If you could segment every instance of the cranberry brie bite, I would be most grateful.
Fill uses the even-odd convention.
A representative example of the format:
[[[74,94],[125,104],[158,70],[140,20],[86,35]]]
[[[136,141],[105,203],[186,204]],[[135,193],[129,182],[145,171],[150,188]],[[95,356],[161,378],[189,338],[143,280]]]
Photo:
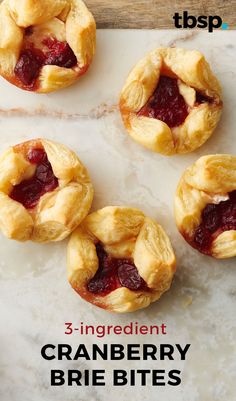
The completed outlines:
[[[138,210],[133,208],[112,206],[104,208],[89,215],[75,231],[71,236],[68,246],[68,280],[75,291],[88,302],[112,312],[129,312],[146,307],[151,303],[159,299],[163,293],[169,289],[175,272],[175,256],[169,239],[161,226]]]
[[[0,7],[0,74],[11,83],[25,90],[45,93],[53,91],[70,85],[86,72],[92,61],[95,50],[96,40],[96,27],[94,19],[82,0],[4,0]]]
[[[122,90],[120,98],[120,110],[126,129],[133,139],[148,149],[166,155],[172,155],[178,153],[188,153],[199,147],[211,136],[220,118],[222,108],[221,89],[218,81],[212,72],[208,63],[200,52],[176,48],[159,48],[146,55],[134,68],[130,73]]]
[[[72,232],[87,215],[90,209],[93,197],[93,188],[86,170],[75,153],[63,145],[44,139],[36,139],[12,147],[5,152],[0,159],[0,228],[7,237],[21,241],[31,240],[37,242],[61,241]]]
[[[186,170],[182,177],[178,186],[175,198],[175,216],[178,229],[183,236],[190,245],[202,253],[208,255],[221,259],[228,258],[236,256],[236,156],[224,154],[217,154],[202,157]]]

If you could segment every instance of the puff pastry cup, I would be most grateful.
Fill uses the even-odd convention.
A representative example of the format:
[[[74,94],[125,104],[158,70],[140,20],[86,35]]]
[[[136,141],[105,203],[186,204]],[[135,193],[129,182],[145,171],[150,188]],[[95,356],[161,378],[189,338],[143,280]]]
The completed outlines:
[[[96,44],[96,25],[93,17],[82,0],[4,0],[0,6],[0,74],[11,83],[23,89],[43,93],[51,92],[70,85],[86,72],[92,61]]]
[[[109,311],[122,313],[134,311],[146,307],[151,303],[159,299],[163,293],[169,289],[175,270],[175,256],[169,239],[161,226],[136,209],[127,207],[106,207],[89,215],[74,232],[69,240],[67,257],[68,279],[72,287],[81,297],[95,305]]]
[[[217,154],[202,157],[186,170],[181,179],[178,186],[175,198],[175,216],[177,225],[180,232],[189,244],[203,253],[220,259],[233,257],[236,256],[236,156],[224,154]]]
[[[222,105],[220,84],[212,72],[209,65],[202,54],[198,51],[175,48],[158,48],[145,56],[134,68],[130,73],[122,90],[120,98],[120,111],[126,128],[131,137],[146,148],[164,155],[172,155],[178,153],[188,153],[201,146],[210,136],[218,123],[221,113]]]
[[[35,139],[9,148],[0,159],[0,230],[9,238],[21,241],[31,240],[37,242],[61,241],[72,232],[88,214],[93,198],[93,188],[86,170],[75,153],[70,150],[65,146],[45,139]]]

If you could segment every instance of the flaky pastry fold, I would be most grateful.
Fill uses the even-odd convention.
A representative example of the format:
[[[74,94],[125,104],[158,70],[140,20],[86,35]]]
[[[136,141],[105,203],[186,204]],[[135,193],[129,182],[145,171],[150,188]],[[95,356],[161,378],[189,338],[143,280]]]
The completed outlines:
[[[201,146],[210,136],[213,132],[221,116],[222,102],[220,85],[203,55],[199,51],[176,48],[159,48],[147,54],[142,60],[140,60],[130,73],[121,92],[120,99],[120,109],[124,124],[129,134],[134,140],[150,150],[166,155],[172,155],[178,153],[187,153],[192,151]],[[157,87],[161,74],[178,80],[179,89],[188,107],[189,113],[183,124],[177,127],[170,128],[164,121],[139,114],[140,110],[144,107],[151,97]],[[196,97],[197,91],[209,99],[209,102],[196,105]]]
[[[178,185],[175,197],[174,206],[176,223],[179,230],[186,240],[191,243],[193,238],[194,232],[201,223],[202,210],[209,204],[218,204],[223,201],[230,199],[228,194],[236,190],[236,157],[228,154],[217,154],[204,156],[199,159],[190,167],[183,174]],[[228,258],[236,256],[236,230],[228,230],[219,233],[214,239],[211,245],[210,253],[213,257],[221,259]]]
[[[134,311],[146,307],[151,303],[159,299],[163,293],[169,289],[174,275],[176,262],[174,253],[169,239],[162,227],[153,220],[147,217],[140,211],[135,208],[110,206],[97,211],[89,215],[72,235],[69,242],[67,255],[68,279],[72,287],[86,300],[96,305],[109,311],[122,313]],[[94,276],[98,268],[98,259],[95,246],[98,242],[102,244],[109,255],[115,258],[132,259],[137,269],[139,274],[148,286],[148,290],[141,290],[133,291],[125,287],[121,287],[116,289],[105,296],[100,296],[89,292],[87,287],[88,283]]]
[[[40,93],[47,93],[70,85],[86,72],[92,61],[95,52],[96,42],[96,25],[93,17],[82,0],[4,0],[0,6],[0,74],[6,79],[12,83],[24,89],[31,90]],[[77,65],[71,68],[67,68],[56,65],[43,65],[42,67],[34,89],[27,88],[15,75],[14,70],[22,49],[28,39],[27,28],[35,30],[32,37],[34,45],[39,44],[39,39],[52,37],[62,42],[67,42],[77,58]]]
[[[0,228],[5,235],[9,238],[21,241],[31,240],[37,242],[60,241],[67,237],[80,223],[87,215],[91,206],[93,198],[93,187],[87,171],[75,153],[63,145],[46,139],[35,139],[10,148],[4,153],[0,159]],[[10,195],[14,187],[23,181],[31,178],[34,174],[35,170],[35,166],[28,161],[26,156],[29,149],[43,147],[52,168],[53,172],[58,181],[58,187],[52,191],[48,192],[41,196],[36,206],[32,209],[28,209],[19,202],[11,198]]]

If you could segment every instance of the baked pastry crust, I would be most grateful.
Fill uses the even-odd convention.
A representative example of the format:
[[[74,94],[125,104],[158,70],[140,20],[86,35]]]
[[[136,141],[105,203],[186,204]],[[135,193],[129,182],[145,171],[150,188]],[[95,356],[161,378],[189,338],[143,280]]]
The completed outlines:
[[[220,84],[212,72],[209,65],[202,54],[199,51],[176,48],[159,48],[147,54],[142,60],[140,60],[130,73],[122,90],[120,98],[120,110],[126,129],[133,139],[145,147],[153,151],[166,155],[172,155],[178,153],[187,153],[192,151],[201,146],[212,134],[219,120],[221,113],[222,105]],[[159,79],[162,75],[178,79],[179,90],[184,99],[188,109],[189,113],[183,124],[177,127],[171,128],[163,121],[138,114],[147,103],[158,86]],[[197,105],[196,102],[196,90],[211,101]]]
[[[223,154],[212,155],[204,156],[199,159],[190,167],[186,170],[181,179],[177,188],[174,207],[175,211],[175,217],[177,226],[180,232],[187,241],[192,245],[194,233],[201,223],[202,217],[202,212],[206,206],[210,204],[217,205],[229,199],[229,194],[236,190],[236,157],[231,155]],[[219,231],[219,235],[214,235],[214,239],[211,244],[208,254],[216,258],[222,259],[236,256],[236,230],[231,229],[229,230]]]
[[[21,241],[31,240],[37,242],[60,241],[67,237],[80,223],[85,218],[89,211],[93,200],[93,188],[87,171],[75,153],[70,150],[64,145],[44,139],[35,139],[10,148],[4,153],[0,159],[0,206],[1,210],[0,219],[0,228],[4,235],[9,238]],[[43,148],[51,165],[54,175],[58,180],[58,184],[57,188],[41,196],[36,206],[32,209],[28,209],[21,203],[11,198],[11,194],[14,187],[23,181],[31,178],[35,172],[35,166],[30,163],[26,156],[29,149],[34,149],[39,147]]]
[[[127,207],[117,207],[113,206],[104,208],[89,215],[71,236],[68,246],[67,260],[68,272],[68,280],[75,291],[84,299],[96,305],[109,311],[122,313],[134,311],[146,307],[151,303],[159,299],[162,294],[169,289],[175,270],[175,256],[169,239],[161,226],[154,221],[147,217],[140,211],[136,209]],[[121,287],[114,290],[107,295],[102,296],[88,292],[88,283],[95,275],[98,269],[98,259],[96,251],[96,245],[98,242],[102,244],[109,255],[115,258],[131,258],[135,265],[141,278],[145,281],[148,288],[144,290],[133,291],[125,287]]]
[[[47,93],[70,85],[86,72],[92,61],[94,55],[96,43],[96,25],[93,17],[85,5],[82,0],[40,0],[36,1],[28,0],[4,0],[0,6],[0,74],[10,82],[23,89],[30,90],[40,93]],[[32,88],[25,85],[17,78],[14,70],[19,59],[22,50],[30,40],[27,28],[32,30],[32,26],[36,30],[32,39],[34,45],[42,46],[39,39],[52,37],[61,42],[67,42],[72,50],[77,60],[77,64],[71,68],[67,68],[56,65],[42,65],[36,85]]]

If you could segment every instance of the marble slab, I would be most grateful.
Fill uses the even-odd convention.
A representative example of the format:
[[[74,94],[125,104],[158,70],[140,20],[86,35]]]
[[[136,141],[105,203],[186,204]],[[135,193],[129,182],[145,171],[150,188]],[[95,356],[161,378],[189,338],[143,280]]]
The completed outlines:
[[[0,79],[0,152],[8,146],[35,137],[46,137],[64,143],[76,151],[89,170],[94,184],[96,196],[93,205],[93,210],[108,205],[129,205],[138,207],[162,224],[170,236],[177,254],[178,268],[171,290],[148,309],[131,314],[117,315],[109,314],[82,301],[70,287],[66,279],[65,256],[67,241],[57,244],[40,245],[29,243],[23,244],[8,240],[0,234],[0,318],[0,401],[79,401],[122,400],[127,399],[139,401],[234,401],[236,396],[235,387],[236,373],[235,350],[236,322],[235,318],[236,302],[236,275],[235,260],[218,261],[202,256],[186,244],[177,231],[173,218],[173,197],[178,180],[184,169],[202,155],[219,152],[236,153],[235,131],[236,119],[235,31],[209,33],[164,31],[99,30],[97,54],[89,72],[78,84],[54,94],[38,95],[21,91]],[[118,95],[128,71],[143,54],[156,47],[172,45],[199,49],[205,54],[222,83],[224,94],[224,111],[222,119],[212,138],[200,149],[189,155],[168,158],[147,151],[131,140],[125,132],[117,108]],[[89,346],[94,342],[121,343],[192,343],[186,362],[182,362],[177,359],[173,362],[125,362],[126,369],[182,369],[182,384],[178,387],[132,387],[112,388],[110,384],[103,388],[80,387],[50,387],[50,369],[106,369],[109,377],[111,369],[124,367],[124,362],[48,362],[41,359],[40,350],[45,343],[68,343],[75,347],[82,342]],[[90,324],[125,324],[136,321],[145,325],[166,323],[168,333],[165,337],[145,336],[136,337],[122,336],[112,336],[98,340],[94,337],[76,335],[69,337],[64,336],[64,325],[66,321]]]

